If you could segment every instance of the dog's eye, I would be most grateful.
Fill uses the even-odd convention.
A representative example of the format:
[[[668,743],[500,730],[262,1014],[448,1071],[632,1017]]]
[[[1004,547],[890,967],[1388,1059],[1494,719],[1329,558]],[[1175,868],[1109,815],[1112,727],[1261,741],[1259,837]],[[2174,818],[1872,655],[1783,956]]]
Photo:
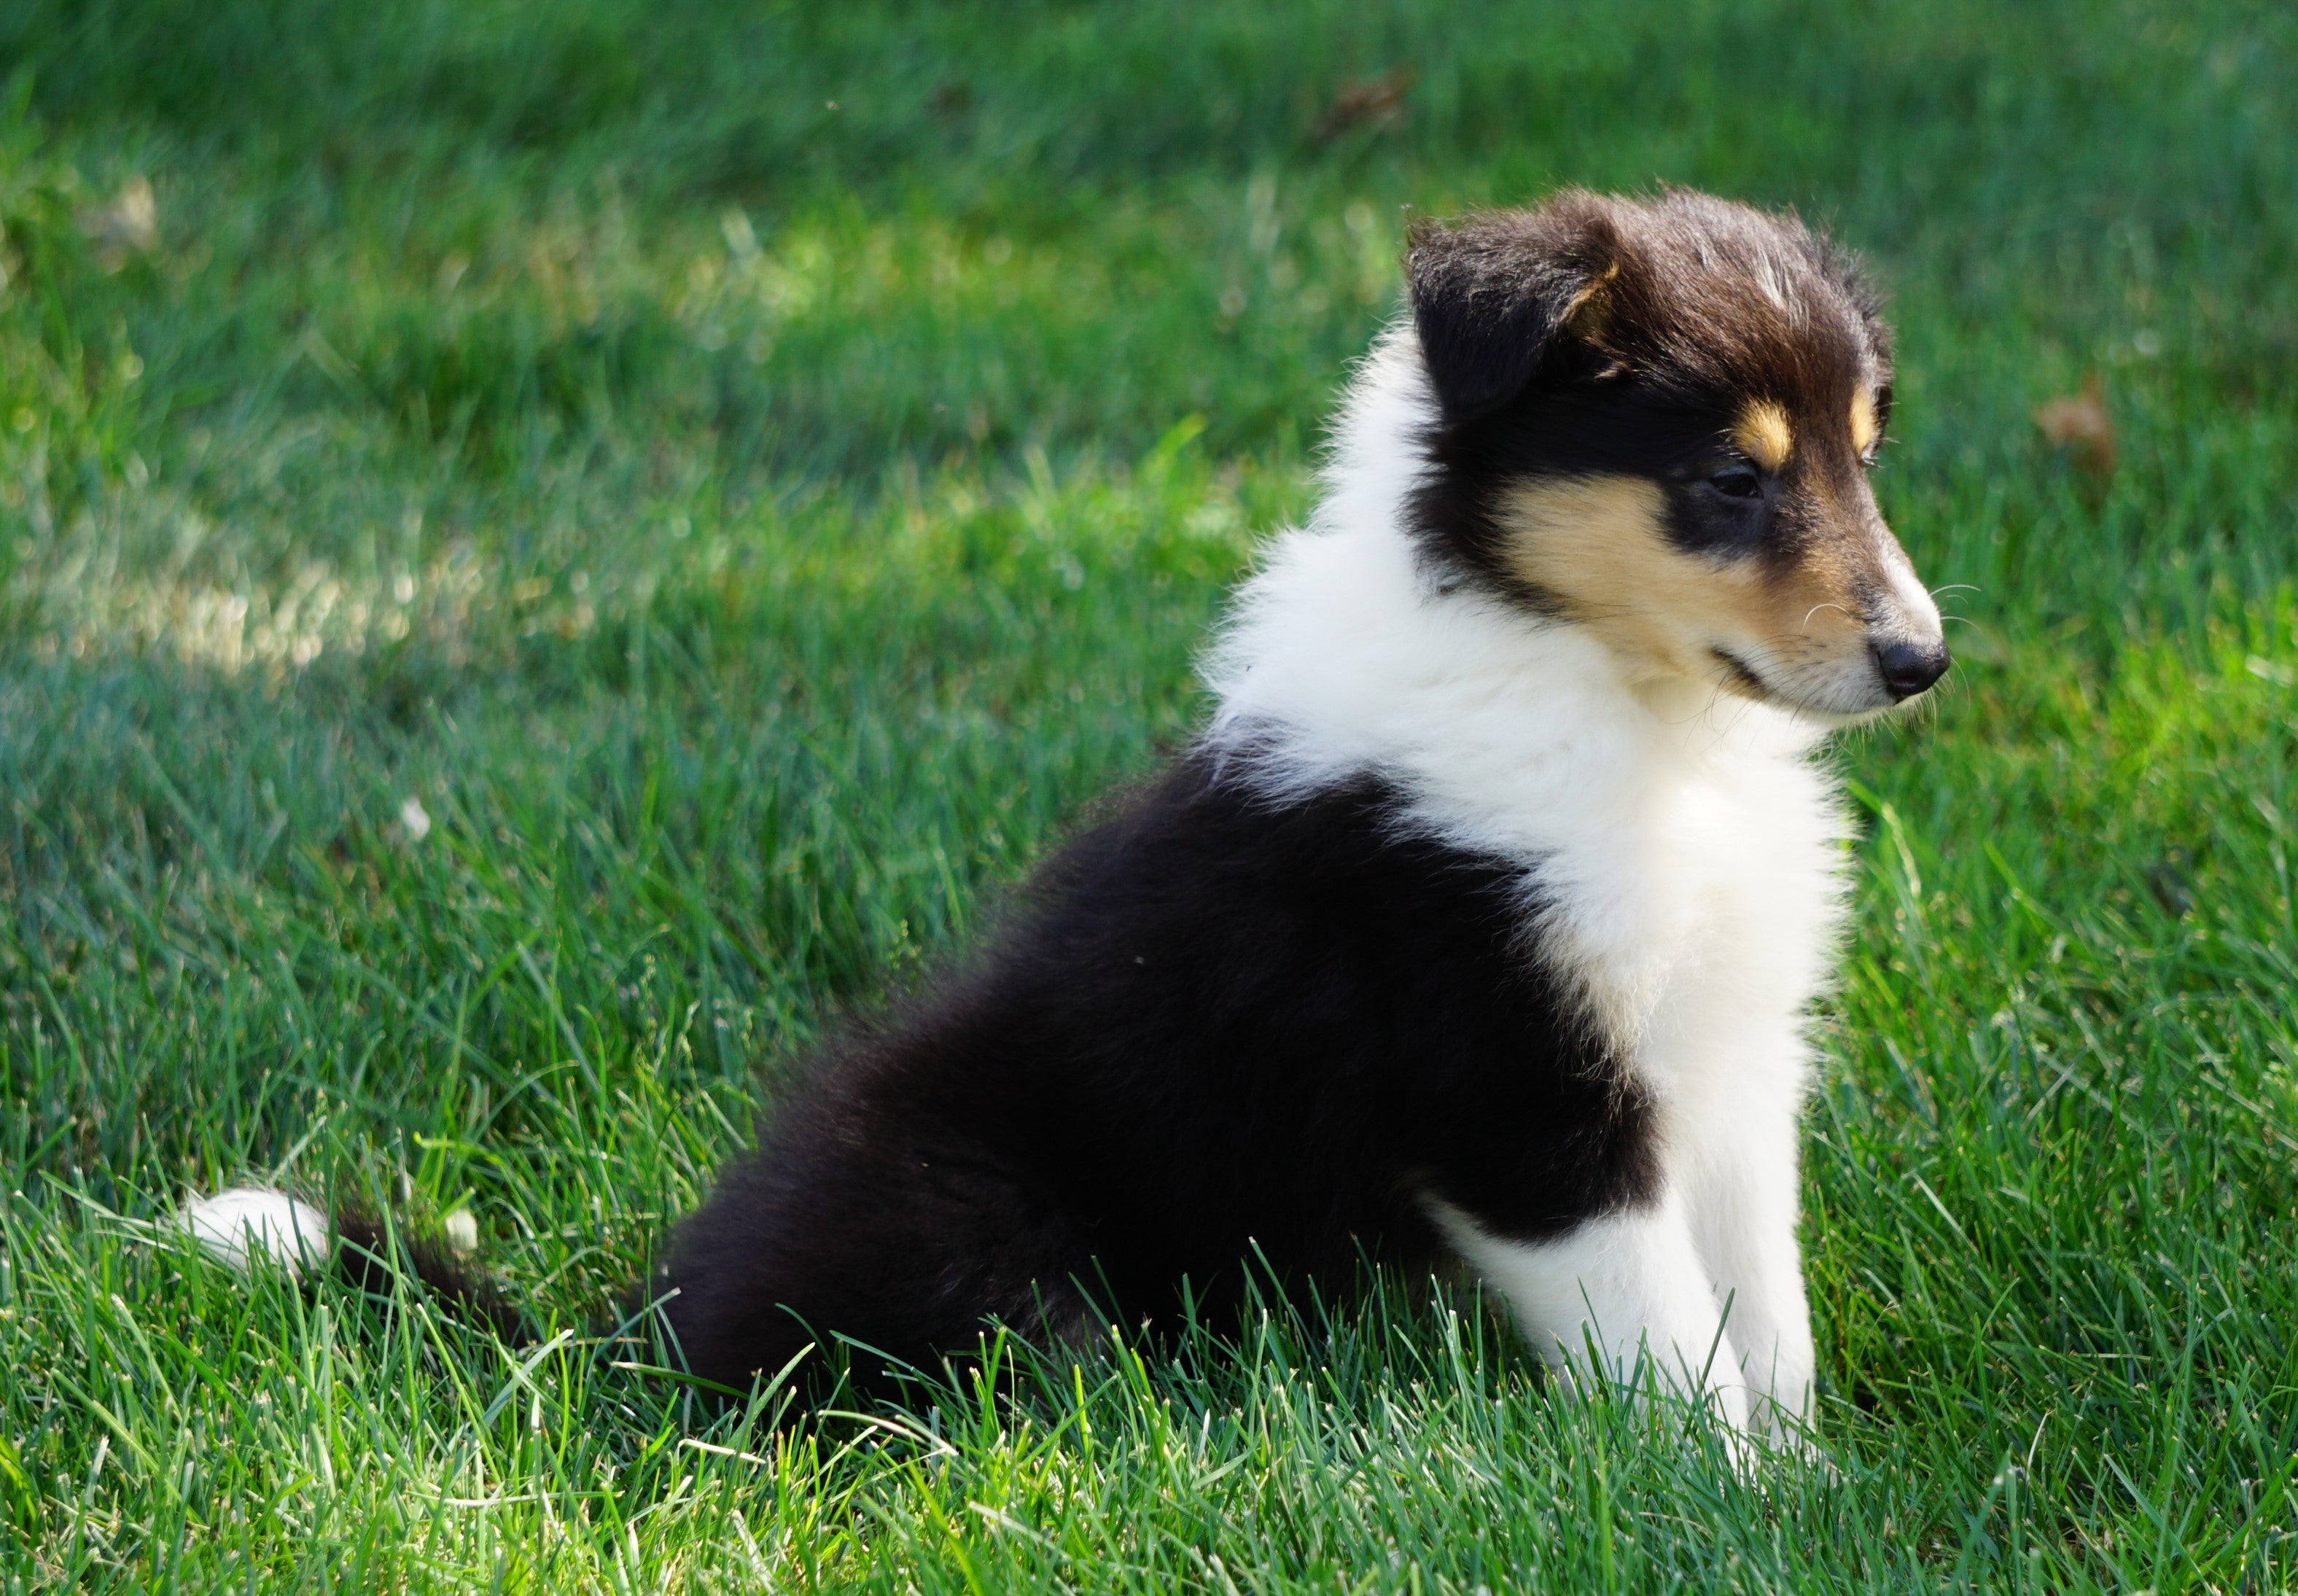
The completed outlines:
[[[1762,490],[1761,476],[1752,467],[1743,464],[1734,464],[1715,472],[1707,478],[1709,484],[1724,494],[1735,498],[1750,498],[1759,495]]]

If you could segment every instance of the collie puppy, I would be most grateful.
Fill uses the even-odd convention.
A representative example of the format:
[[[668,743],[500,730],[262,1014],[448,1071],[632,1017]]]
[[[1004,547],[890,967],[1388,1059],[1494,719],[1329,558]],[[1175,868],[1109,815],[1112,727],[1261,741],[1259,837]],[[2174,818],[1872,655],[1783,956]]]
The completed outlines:
[[[1867,477],[1892,408],[1889,336],[1855,261],[1798,222],[1683,190],[1637,200],[1567,191],[1540,206],[1418,229],[1409,250],[1409,311],[1378,340],[1344,397],[1314,516],[1269,546],[1208,658],[1215,708],[1202,736],[1118,812],[1053,857],[971,962],[823,1053],[674,1238],[649,1290],[693,1371],[739,1386],[834,1337],[917,1365],[970,1350],[993,1319],[1045,1342],[1236,1302],[1251,1257],[1284,1282],[1345,1291],[1368,1255],[1410,1272],[1465,1261],[1506,1300],[1530,1343],[1558,1370],[1628,1377],[1641,1366],[1742,1433],[1776,1430],[1808,1411],[1814,1360],[1798,1245],[1798,1117],[1810,1071],[1806,1024],[1841,922],[1847,825],[1816,751],[1828,734],[1921,695],[1948,668],[1938,610],[1878,510]]]

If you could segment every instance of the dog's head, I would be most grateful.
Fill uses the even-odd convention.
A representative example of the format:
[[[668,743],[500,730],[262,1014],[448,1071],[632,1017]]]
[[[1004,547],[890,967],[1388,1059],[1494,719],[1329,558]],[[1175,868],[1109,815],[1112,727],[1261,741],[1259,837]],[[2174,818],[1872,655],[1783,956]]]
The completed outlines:
[[[1497,212],[1416,232],[1409,260],[1414,323],[1439,413],[1427,442],[1433,469],[1414,502],[1415,532],[1451,568],[1546,615],[1590,627],[1617,651],[1634,678],[1688,677],[1828,721],[1854,721],[1925,691],[1948,667],[1938,612],[1881,515],[1867,479],[1890,411],[1889,337],[1854,261],[1798,222],[1685,191],[1636,202],[1567,190],[1534,211]]]

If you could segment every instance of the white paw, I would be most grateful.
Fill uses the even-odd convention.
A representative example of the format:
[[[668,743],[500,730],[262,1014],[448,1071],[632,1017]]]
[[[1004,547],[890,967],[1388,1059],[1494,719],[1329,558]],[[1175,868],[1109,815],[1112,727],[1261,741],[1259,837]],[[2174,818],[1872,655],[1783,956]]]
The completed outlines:
[[[327,1265],[332,1256],[335,1235],[326,1212],[284,1193],[259,1188],[236,1188],[190,1202],[181,1214],[179,1222],[206,1253],[240,1272],[246,1273],[259,1259],[267,1259],[298,1279]]]

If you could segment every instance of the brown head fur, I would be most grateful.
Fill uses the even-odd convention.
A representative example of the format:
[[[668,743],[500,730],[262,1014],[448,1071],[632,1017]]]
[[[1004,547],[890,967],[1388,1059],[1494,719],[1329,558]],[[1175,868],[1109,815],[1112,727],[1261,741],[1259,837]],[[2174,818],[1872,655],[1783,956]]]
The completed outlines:
[[[1415,523],[1431,558],[1550,618],[1588,626],[1617,650],[1632,679],[1683,675],[1823,716],[1856,717],[1922,690],[1946,667],[1937,613],[1881,517],[1865,476],[1889,413],[1890,344],[1875,297],[1853,260],[1798,221],[1682,190],[1632,201],[1569,190],[1533,211],[1496,212],[1415,233],[1410,264],[1415,327],[1439,412],[1428,441],[1433,471],[1416,504]]]

